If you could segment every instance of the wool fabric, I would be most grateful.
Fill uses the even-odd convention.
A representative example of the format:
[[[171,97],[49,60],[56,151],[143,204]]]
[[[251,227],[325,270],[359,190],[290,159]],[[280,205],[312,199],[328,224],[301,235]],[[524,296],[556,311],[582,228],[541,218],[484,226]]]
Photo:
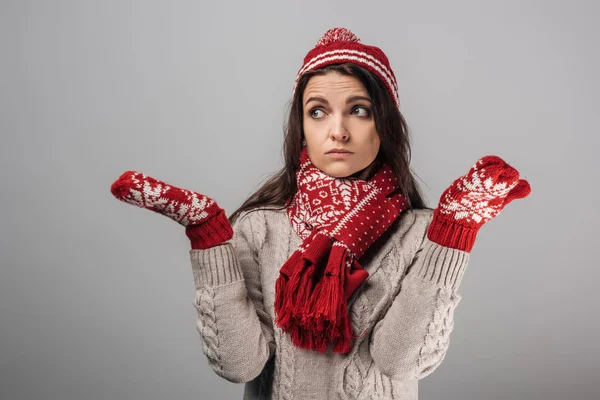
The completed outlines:
[[[168,184],[138,171],[128,170],[112,183],[111,192],[115,198],[138,207],[147,209],[165,216],[186,227],[186,234],[190,240],[193,249],[204,249],[218,245],[232,238],[233,231],[224,210],[211,198],[202,194]]]
[[[352,178],[335,178],[319,170],[311,161],[306,146],[301,151],[300,166],[296,172],[298,191],[288,202],[287,213],[291,224],[303,241],[282,267],[276,285],[275,305],[277,325],[290,334],[292,342],[299,347],[325,352],[329,343],[333,343],[334,352],[345,353],[352,348],[353,335],[346,301],[369,275],[357,261],[364,253],[389,227],[406,207],[406,199],[398,190],[397,181],[389,165],[383,164],[369,181]]]
[[[466,174],[456,179],[442,194],[438,205],[434,211],[433,220],[428,229],[428,239],[444,246],[470,252],[475,242],[478,231],[484,224],[497,216],[507,204],[516,199],[527,197],[531,193],[531,188],[528,182],[520,178],[520,173],[498,156],[490,155],[481,158],[472,166]]]
[[[233,225],[234,237],[230,242],[204,250],[190,250],[190,258],[195,285],[193,304],[197,311],[196,324],[200,339],[196,350],[199,355],[204,354],[215,375],[232,382],[245,383],[243,398],[253,400],[328,399],[361,399],[418,400],[419,380],[437,371],[448,350],[452,356],[451,336],[454,328],[454,311],[460,300],[460,285],[467,268],[469,253],[441,246],[428,240],[425,233],[434,210],[406,209],[393,224],[369,249],[359,261],[370,276],[347,301],[355,338],[352,350],[345,354],[334,353],[330,348],[325,353],[299,348],[290,341],[290,336],[274,324],[274,288],[281,266],[301,244],[302,240],[290,224],[286,210],[268,206],[243,212]]]
[[[338,27],[330,29],[319,39],[314,48],[309,51],[305,57],[302,65],[297,74],[294,85],[293,93],[295,93],[299,79],[305,72],[322,68],[328,65],[344,63],[351,63],[364,68],[375,74],[385,85],[398,108],[400,107],[397,82],[389,61],[386,55],[379,47],[363,44],[357,36],[349,30],[345,28]]]

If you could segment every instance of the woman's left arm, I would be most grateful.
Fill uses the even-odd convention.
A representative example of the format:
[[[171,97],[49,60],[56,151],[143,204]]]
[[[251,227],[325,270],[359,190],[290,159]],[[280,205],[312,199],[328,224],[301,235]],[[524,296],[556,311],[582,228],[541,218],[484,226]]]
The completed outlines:
[[[478,230],[488,221],[497,216],[504,207],[514,199],[527,197],[531,190],[528,182],[519,178],[519,172],[497,156],[487,156],[482,158],[464,175],[454,181],[444,192],[434,213],[426,235],[402,283],[401,289],[386,314],[374,327],[370,340],[370,352],[374,362],[385,375],[398,380],[412,380],[421,379],[433,372],[443,361],[449,345],[449,337],[453,327],[453,313],[461,298],[458,291]]]

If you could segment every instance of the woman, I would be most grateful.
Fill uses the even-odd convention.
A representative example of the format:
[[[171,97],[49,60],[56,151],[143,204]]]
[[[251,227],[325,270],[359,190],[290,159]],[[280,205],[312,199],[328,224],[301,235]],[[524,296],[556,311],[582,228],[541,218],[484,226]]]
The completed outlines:
[[[377,47],[365,45],[345,28],[330,29],[307,55],[296,79],[284,146],[285,166],[228,218],[214,200],[202,194],[171,186],[138,172],[126,171],[110,188],[118,199],[164,214],[185,226],[192,247],[190,254],[196,289],[197,326],[210,365],[219,376],[233,382],[245,382],[245,399],[331,399],[418,399],[418,380],[430,374],[441,363],[448,348],[454,310],[461,298],[458,291],[479,227],[497,215],[509,201],[529,195],[530,187],[516,170],[494,155],[481,158],[469,171],[451,184],[434,210],[427,209],[409,168],[410,152],[407,127],[400,112],[396,81],[385,54]]]

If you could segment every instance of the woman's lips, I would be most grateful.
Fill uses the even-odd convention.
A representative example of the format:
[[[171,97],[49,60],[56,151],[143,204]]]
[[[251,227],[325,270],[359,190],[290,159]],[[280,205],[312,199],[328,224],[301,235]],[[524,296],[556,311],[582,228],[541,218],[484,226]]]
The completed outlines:
[[[327,153],[326,155],[334,159],[343,159],[347,158],[352,155],[352,153],[346,152],[329,152],[331,153]]]

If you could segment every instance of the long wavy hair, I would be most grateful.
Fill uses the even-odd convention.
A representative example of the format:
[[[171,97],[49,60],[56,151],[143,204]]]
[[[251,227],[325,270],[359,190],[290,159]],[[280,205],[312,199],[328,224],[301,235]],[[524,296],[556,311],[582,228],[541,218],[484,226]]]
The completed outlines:
[[[409,137],[409,131],[405,120],[387,89],[378,77],[366,69],[351,63],[344,63],[326,66],[320,69],[306,72],[299,79],[284,129],[285,134],[283,148],[284,161],[285,165],[281,170],[273,175],[234,212],[229,216],[229,220],[232,225],[242,212],[259,208],[285,209],[288,200],[294,196],[297,191],[296,171],[299,167],[299,160],[304,137],[303,126],[303,110],[302,99],[304,91],[309,80],[313,76],[336,72],[346,75],[353,76],[360,80],[366,89],[371,99],[375,126],[380,139],[380,148],[376,158],[379,162],[385,162],[389,164],[398,182],[399,189],[408,202],[408,208],[419,209],[427,208],[418,185],[415,180],[410,165],[411,155]]]

